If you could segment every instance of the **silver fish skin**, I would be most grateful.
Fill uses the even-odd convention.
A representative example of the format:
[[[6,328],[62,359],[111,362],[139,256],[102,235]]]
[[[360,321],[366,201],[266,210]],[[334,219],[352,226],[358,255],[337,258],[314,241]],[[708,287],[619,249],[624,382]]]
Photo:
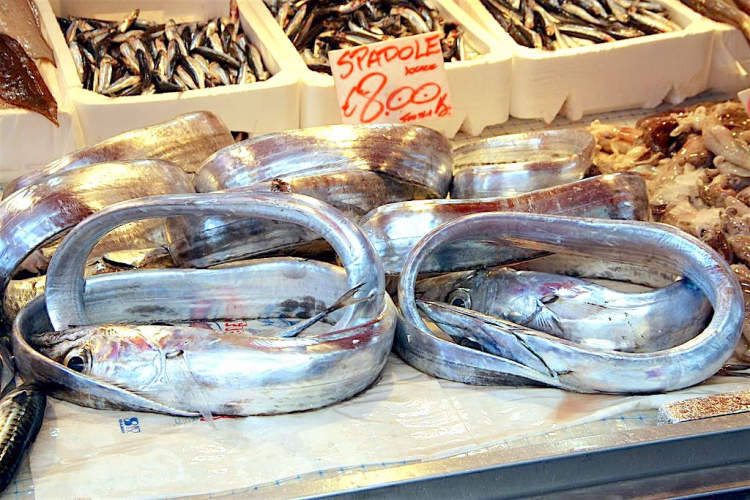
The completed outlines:
[[[554,130],[501,136],[473,141],[454,149],[454,174],[450,198],[479,198],[499,196],[512,196],[516,194],[547,188],[580,180],[590,166],[595,144],[594,137],[589,132],[580,130]]]
[[[399,302],[401,313],[395,347],[400,356],[413,366],[434,376],[467,383],[489,385],[530,381],[578,392],[639,394],[672,391],[698,384],[716,373],[731,356],[740,337],[744,313],[744,303],[739,282],[726,261],[708,246],[682,231],[667,225],[634,221],[612,221],[518,213],[493,213],[467,216],[444,225],[422,240],[409,256],[399,282]],[[442,340],[428,329],[420,315],[414,293],[414,286],[422,263],[431,252],[450,241],[475,235],[507,241],[528,248],[643,265],[660,271],[665,270],[683,276],[700,289],[710,302],[714,311],[710,322],[700,334],[677,347],[649,353],[631,353],[587,347],[500,319],[462,308],[439,303],[423,304],[431,320],[454,335],[462,335],[475,347],[482,347],[486,352]]]
[[[198,192],[209,192],[247,186],[280,178],[289,179],[297,175],[336,173],[346,170],[371,170],[424,186],[434,191],[434,197],[443,197],[447,194],[451,178],[452,152],[450,144],[444,136],[428,128],[403,125],[379,124],[375,125],[338,125],[289,131],[254,137],[222,149],[206,160],[195,177],[195,185]]]
[[[593,348],[630,352],[653,352],[678,346],[693,338],[705,328],[712,311],[711,306],[697,287],[685,280],[678,281],[667,287],[648,292],[621,292],[577,278],[554,274],[498,268],[450,274],[417,282],[416,294],[420,300],[441,302],[469,309]]]
[[[212,415],[263,415],[315,409],[350,398],[370,386],[384,367],[391,348],[396,319],[395,305],[386,297],[387,310],[377,318],[347,330],[289,339],[279,339],[217,334],[205,328],[121,325],[107,325],[84,327],[62,332],[46,333],[32,329],[40,320],[31,320],[30,315],[42,315],[43,297],[39,297],[19,315],[19,326],[14,334],[20,372],[44,387],[54,396],[79,405],[96,408],[154,412],[182,416],[200,416],[186,396],[193,388],[183,386],[192,382],[169,371],[172,378],[160,377],[143,387],[144,375],[152,374],[170,364],[169,356],[181,350],[197,389],[205,397]],[[22,331],[29,332],[29,340],[47,344],[39,349],[68,349],[59,363],[34,350],[21,335]],[[106,346],[119,345],[123,356],[117,357],[105,353]],[[216,365],[217,355],[225,361]],[[76,356],[87,361],[82,366]],[[329,286],[333,280],[327,276]]]
[[[99,253],[96,248],[91,255],[100,256],[90,260],[86,267],[85,273],[86,277],[132,269],[169,268],[176,266],[165,249],[166,241],[162,246],[155,248],[148,248],[120,250],[109,250]],[[3,303],[3,310],[7,319],[11,322],[24,307],[35,298],[45,292],[46,275],[42,275],[23,279],[12,279],[6,288]],[[124,226],[123,228],[143,226],[142,222]],[[132,240],[126,245],[130,247],[134,246]],[[47,260],[43,269],[49,264]],[[43,251],[51,247],[43,247]],[[153,225],[146,223],[147,227]]]
[[[274,193],[247,195],[221,194],[143,198],[90,218],[71,232],[53,258],[48,274],[47,297],[35,299],[16,319],[13,336],[20,371],[69,401],[93,407],[137,409],[179,415],[194,415],[198,407],[189,396],[196,385],[214,414],[240,415],[277,413],[315,408],[346,399],[372,384],[384,365],[392,343],[396,311],[385,291],[382,267],[370,244],[358,228],[335,209],[306,196]],[[299,223],[321,232],[338,254],[344,268],[298,259],[268,259],[245,266],[206,270],[161,270],[117,273],[84,280],[81,272],[88,253],[98,238],[122,221],[162,216],[222,213],[229,211],[248,217],[264,217]],[[241,344],[219,340],[205,329],[185,327],[114,325],[78,327],[62,332],[51,332],[53,325],[86,325],[104,320],[118,322],[188,319],[238,317],[309,317],[340,297],[341,292],[354,288],[352,284],[364,283],[355,294],[368,299],[331,314],[336,323],[330,332],[289,339],[272,339],[243,336]],[[131,367],[117,374],[131,377],[111,383],[84,375],[86,359]],[[170,383],[153,394],[132,374],[152,369],[161,362]],[[93,339],[123,341],[124,359],[93,357]],[[183,365],[188,365],[189,377],[173,378],[178,345]],[[59,364],[30,348],[28,339],[58,360],[60,349],[67,351]],[[227,356],[226,370],[208,369],[217,354]],[[145,338],[158,342],[159,356],[153,357],[155,344]],[[183,344],[190,337],[195,341],[194,348]],[[92,340],[80,346],[79,338]]]
[[[0,289],[4,291],[15,271],[26,258],[40,246],[52,240],[101,208],[122,201],[151,195],[173,193],[190,193],[193,189],[187,174],[173,163],[157,160],[143,160],[127,163],[102,163],[48,177],[38,183],[22,188],[0,202],[0,254],[4,256],[0,261]],[[120,228],[114,237],[133,243],[125,228]]]
[[[39,182],[48,177],[88,165],[106,162],[140,159],[155,159],[172,161],[189,173],[193,173],[207,157],[224,147],[234,143],[230,132],[219,118],[207,111],[200,111],[179,116],[174,119],[151,126],[127,132],[106,140],[90,147],[79,150],[51,163],[42,169],[24,175],[10,182],[3,191],[4,198],[21,188]]]
[[[419,240],[442,224],[468,214],[484,212],[509,211],[581,216],[609,219],[624,219],[647,220],[650,215],[646,185],[641,178],[633,174],[617,174],[594,177],[573,183],[505,198],[490,198],[471,200],[444,200],[410,201],[382,206],[367,214],[360,222],[362,228],[377,250],[383,262],[386,274],[398,275],[403,267],[406,257]],[[539,256],[539,252],[509,247],[478,239],[446,245],[429,257],[423,266],[422,272],[446,272],[502,265]]]
[[[185,217],[167,219],[169,238],[168,250],[179,267],[204,267],[278,251],[298,250],[309,243],[322,240],[320,235],[295,224],[286,224],[260,219],[245,219],[218,217]],[[366,170],[349,170],[335,174],[309,175],[265,182],[244,188],[236,188],[225,192],[278,192],[304,194],[325,202],[338,209],[353,222],[358,222],[365,213],[384,204],[407,200],[431,198],[432,191],[421,186],[401,181],[393,177]]]
[[[354,324],[355,320],[370,319],[381,312],[385,283],[381,264],[371,244],[358,227],[335,208],[307,196],[282,193],[215,193],[198,195],[173,195],[146,197],[103,209],[79,224],[67,235],[51,260],[47,275],[46,302],[49,316],[56,329],[89,324],[83,302],[84,278],[83,273],[88,256],[100,238],[114,228],[126,223],[145,219],[175,216],[187,216],[201,214],[206,216],[231,214],[240,217],[266,219],[298,224],[321,234],[337,253],[348,273],[349,289],[361,284],[366,284],[357,292],[357,297],[377,296],[374,300],[347,308],[341,320]]]

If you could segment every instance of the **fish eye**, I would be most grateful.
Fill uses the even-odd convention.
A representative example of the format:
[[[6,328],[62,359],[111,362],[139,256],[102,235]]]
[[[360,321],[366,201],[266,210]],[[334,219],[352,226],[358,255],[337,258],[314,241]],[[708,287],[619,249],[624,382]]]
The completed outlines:
[[[79,373],[84,373],[89,366],[90,358],[88,351],[84,349],[76,349],[70,351],[65,357],[63,364],[68,368]]]
[[[467,308],[471,308],[472,303],[470,295],[467,290],[459,288],[450,293],[447,301],[450,305],[458,307]]]

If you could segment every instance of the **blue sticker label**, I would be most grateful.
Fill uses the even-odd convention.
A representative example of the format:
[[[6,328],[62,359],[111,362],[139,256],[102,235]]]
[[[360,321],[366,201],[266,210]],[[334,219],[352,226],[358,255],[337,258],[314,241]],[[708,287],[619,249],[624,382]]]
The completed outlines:
[[[119,423],[120,427],[122,433],[140,433],[141,431],[139,424],[138,418],[133,418],[123,419],[119,419]]]

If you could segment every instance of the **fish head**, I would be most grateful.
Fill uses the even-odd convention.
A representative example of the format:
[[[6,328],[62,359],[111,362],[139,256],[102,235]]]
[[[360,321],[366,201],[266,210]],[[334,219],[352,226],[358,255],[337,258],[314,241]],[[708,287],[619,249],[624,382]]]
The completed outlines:
[[[158,327],[152,327],[148,330],[138,327],[119,325],[100,325],[74,328],[57,332],[48,332],[34,335],[31,342],[35,349],[47,357],[73,371],[102,380],[135,388],[144,388],[160,378],[163,370],[164,358],[157,340],[150,333],[158,332]]]
[[[534,274],[505,268],[492,268],[465,272],[451,273],[419,281],[415,290],[417,297],[424,301],[442,302],[449,305],[473,310],[518,323],[523,323],[537,314],[542,304],[539,299],[557,288],[542,280],[536,278]]]
[[[447,303],[456,307],[468,308],[481,307],[480,301],[485,298],[482,287],[487,275],[487,270],[477,270],[477,271],[449,273],[420,280],[415,287],[415,295],[422,300]]]

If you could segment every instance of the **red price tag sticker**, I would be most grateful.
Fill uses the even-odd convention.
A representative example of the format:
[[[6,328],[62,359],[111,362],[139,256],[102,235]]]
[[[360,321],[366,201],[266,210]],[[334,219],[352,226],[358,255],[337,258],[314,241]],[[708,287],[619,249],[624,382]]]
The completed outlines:
[[[449,116],[453,112],[450,98],[439,33],[428,33],[419,35],[338,50],[328,53],[342,116],[344,123],[407,123]]]

